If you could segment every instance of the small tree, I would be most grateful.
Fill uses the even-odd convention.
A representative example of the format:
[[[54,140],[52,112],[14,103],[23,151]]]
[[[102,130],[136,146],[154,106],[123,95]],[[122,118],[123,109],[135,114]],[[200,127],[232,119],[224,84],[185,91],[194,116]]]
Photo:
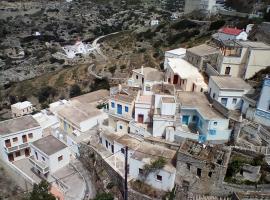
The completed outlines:
[[[113,200],[114,198],[112,194],[110,193],[100,193],[98,194],[97,194],[94,200]]]
[[[38,184],[34,184],[32,192],[30,192],[28,197],[24,199],[27,200],[56,200],[56,199],[50,192],[49,194],[50,187],[49,183],[47,181],[43,180]]]
[[[80,96],[79,95],[81,94],[81,90],[79,86],[80,85],[75,84],[71,86],[70,91],[70,97]]]
[[[145,179],[147,178],[150,173],[152,173],[156,172],[156,171],[161,169],[165,166],[166,162],[166,160],[164,158],[160,157],[159,158],[154,161],[153,161],[149,164],[145,164],[143,168],[143,175]]]

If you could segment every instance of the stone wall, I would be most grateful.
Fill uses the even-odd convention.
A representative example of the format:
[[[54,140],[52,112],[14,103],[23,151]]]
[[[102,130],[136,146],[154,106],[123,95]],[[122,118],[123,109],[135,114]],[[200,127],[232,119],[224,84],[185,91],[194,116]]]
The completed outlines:
[[[113,190],[115,196],[122,200],[122,196],[124,187],[124,181],[122,177],[106,162],[104,160],[98,152],[92,146],[85,144],[81,144],[79,149],[80,153],[80,160],[88,171],[90,172],[92,179],[92,180],[96,187],[97,191],[109,192],[107,188],[106,187],[109,182],[113,183],[119,190],[117,193],[114,189],[114,192]]]

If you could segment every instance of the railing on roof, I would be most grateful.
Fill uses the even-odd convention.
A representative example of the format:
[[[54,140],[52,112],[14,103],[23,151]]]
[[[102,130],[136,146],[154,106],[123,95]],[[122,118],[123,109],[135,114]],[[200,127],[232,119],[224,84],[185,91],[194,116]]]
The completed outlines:
[[[35,156],[30,156],[29,159],[30,163],[42,173],[45,174],[48,172],[49,172],[49,167],[46,163],[38,161],[33,157]]]

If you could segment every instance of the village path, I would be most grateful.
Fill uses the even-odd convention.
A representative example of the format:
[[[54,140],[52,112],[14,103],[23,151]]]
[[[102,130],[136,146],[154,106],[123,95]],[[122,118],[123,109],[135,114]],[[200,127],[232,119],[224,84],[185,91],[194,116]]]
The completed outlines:
[[[84,167],[82,163],[79,160],[75,159],[77,160],[73,160],[72,163],[76,168],[83,178],[85,182],[86,186],[85,197],[84,199],[88,200],[89,199],[94,199],[96,195],[96,190],[95,186],[92,181],[89,173]]]

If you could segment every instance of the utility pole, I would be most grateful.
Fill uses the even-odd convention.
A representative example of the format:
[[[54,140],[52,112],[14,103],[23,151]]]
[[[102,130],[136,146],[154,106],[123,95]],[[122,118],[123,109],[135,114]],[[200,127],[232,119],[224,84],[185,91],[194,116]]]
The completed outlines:
[[[127,181],[128,171],[128,146],[126,146],[125,149],[125,176],[124,191],[124,200],[128,200],[128,185]]]

